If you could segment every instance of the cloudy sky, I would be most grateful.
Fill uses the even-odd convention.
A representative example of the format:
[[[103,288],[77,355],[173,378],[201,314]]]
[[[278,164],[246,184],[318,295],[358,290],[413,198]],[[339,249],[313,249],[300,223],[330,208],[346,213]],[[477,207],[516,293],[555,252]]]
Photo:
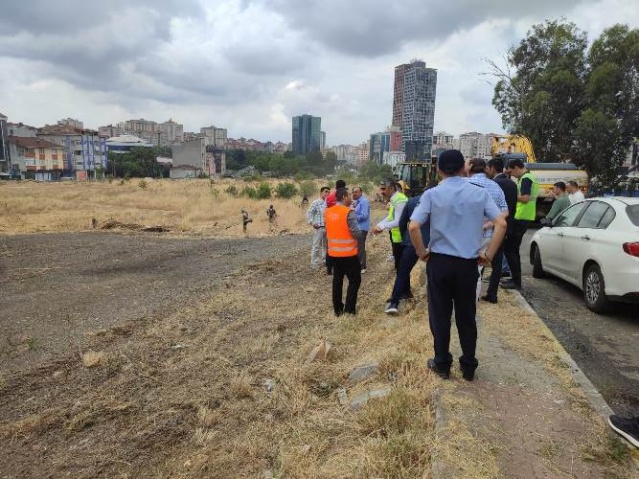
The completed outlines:
[[[161,121],[171,118],[183,124],[186,131],[199,131],[200,126],[228,127],[229,136],[290,142],[291,116],[307,113],[322,117],[322,125],[330,145],[362,142],[371,132],[383,130],[391,121],[393,67],[417,57],[438,70],[435,128],[457,135],[466,131],[502,131],[500,118],[491,106],[492,90],[484,59],[500,60],[511,45],[518,43],[533,24],[563,17],[577,24],[592,39],[616,22],[639,28],[638,0],[459,0],[446,2],[430,0],[148,0],[108,0],[103,2],[76,0],[4,0],[0,17],[0,110],[12,121],[38,126],[68,117],[78,118],[91,128],[136,117]]]

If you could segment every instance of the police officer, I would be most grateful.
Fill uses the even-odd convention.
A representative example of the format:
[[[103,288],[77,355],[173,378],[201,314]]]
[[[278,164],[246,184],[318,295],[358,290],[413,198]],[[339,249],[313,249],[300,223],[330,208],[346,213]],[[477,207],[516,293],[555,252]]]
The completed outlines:
[[[427,271],[428,284],[427,289],[429,322],[434,341],[434,357],[428,360],[428,367],[444,379],[448,379],[452,360],[449,346],[452,311],[454,307],[462,354],[459,360],[464,379],[471,381],[478,363],[475,356],[477,335],[475,290],[479,272],[476,264],[490,262],[505,236],[507,212],[501,212],[487,190],[465,181],[463,177],[465,162],[462,153],[457,150],[446,150],[439,156],[438,169],[442,180],[437,186],[424,192],[418,205],[411,216],[409,231],[412,242],[420,259],[428,260]],[[482,244],[484,217],[494,222],[493,234],[485,252],[479,253]],[[430,219],[430,241],[428,247],[424,246],[420,227]]]

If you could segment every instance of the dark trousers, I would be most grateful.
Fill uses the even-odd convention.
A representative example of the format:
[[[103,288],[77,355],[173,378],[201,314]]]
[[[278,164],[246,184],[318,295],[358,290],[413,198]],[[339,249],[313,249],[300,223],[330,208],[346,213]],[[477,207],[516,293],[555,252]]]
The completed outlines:
[[[367,259],[365,245],[368,231],[362,230],[361,229],[361,233],[357,240],[358,242],[358,261],[359,259],[361,269],[366,269]]]
[[[442,372],[448,372],[452,363],[452,356],[450,352],[450,335],[452,311],[454,306],[456,323],[463,355],[459,359],[461,368],[465,371],[474,371],[478,364],[475,356],[477,336],[476,316],[476,286],[479,274],[476,259],[465,259],[457,257],[432,253],[427,266],[428,286],[427,284],[429,322],[434,341],[434,359],[438,370]]]
[[[333,305],[335,314],[339,316],[344,313],[356,314],[356,310],[357,296],[361,281],[361,267],[357,256],[351,256],[347,257],[332,257],[333,271],[332,293]],[[345,303],[342,302],[344,276],[348,277],[348,284]]]
[[[403,295],[407,295],[411,292],[410,275],[413,268],[418,260],[415,248],[411,245],[404,247],[401,258],[398,272],[397,273],[390,301],[392,303],[398,303]]]
[[[513,220],[512,233],[508,233],[504,243],[504,252],[510,268],[512,280],[516,285],[521,286],[521,271],[520,248],[523,237],[528,229],[529,221],[525,220]]]
[[[397,273],[399,270],[402,254],[405,247],[401,242],[399,243],[395,243],[391,242],[392,246],[392,252],[394,259],[395,269]]]
[[[333,268],[333,258],[330,257],[327,252],[325,259],[325,264],[327,269],[327,273],[330,274],[332,274]]]
[[[490,299],[497,299],[499,283],[502,275],[502,271],[504,252],[503,244],[495,254],[491,263],[492,270],[486,295]]]

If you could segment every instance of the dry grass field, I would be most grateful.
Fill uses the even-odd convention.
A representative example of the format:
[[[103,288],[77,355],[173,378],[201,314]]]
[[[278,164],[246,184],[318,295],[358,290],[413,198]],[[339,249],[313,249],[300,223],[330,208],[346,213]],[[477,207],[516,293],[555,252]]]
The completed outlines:
[[[334,317],[330,304],[330,277],[308,268],[308,249],[285,252],[278,258],[250,263],[226,278],[221,285],[186,301],[173,310],[88,333],[77,351],[11,374],[0,373],[0,471],[5,477],[230,478],[430,478],[433,454],[463,459],[466,478],[500,477],[496,451],[460,424],[448,444],[436,446],[433,394],[443,383],[424,368],[432,348],[422,293],[394,319],[383,314],[384,299],[390,294],[394,272],[386,258],[390,249],[385,235],[369,241],[369,267],[360,291],[357,317]],[[134,180],[128,183],[52,184],[18,183],[0,185],[0,230],[3,234],[89,230],[92,220],[170,226],[173,234],[203,236],[242,236],[239,211],[245,207],[255,219],[248,232],[257,236],[269,234],[265,211],[271,202],[280,213],[278,231],[307,232],[299,199],[262,201],[228,197],[224,192],[229,182],[189,181],[152,181],[142,190]],[[552,342],[538,333],[533,318],[523,317],[511,323],[503,321],[490,307],[483,310],[512,348],[543,364],[567,385],[572,381],[564,366],[556,363],[557,351]],[[592,421],[594,447],[615,477],[617,465],[608,458],[601,421]],[[390,394],[353,411],[348,405],[358,394],[390,387]],[[348,375],[356,366],[377,361],[379,371],[362,382],[349,382]],[[323,339],[332,344],[327,359],[308,363],[308,354]],[[583,393],[567,386],[576,408],[583,408]],[[414,288],[424,289],[421,265],[413,271]],[[460,374],[454,371],[454,380],[442,387],[453,392]],[[514,302],[507,302],[508,313],[517,319]],[[28,355],[29,342],[20,346]]]
[[[247,210],[253,220],[247,229],[250,236],[270,235],[266,212],[272,203],[278,213],[277,232],[285,231],[296,233],[309,231],[304,217],[305,209],[300,208],[301,196],[285,199],[258,200],[226,194],[228,186],[235,186],[239,192],[246,186],[257,187],[258,183],[229,179],[210,181],[206,179],[178,180],[158,180],[146,179],[144,188],[140,188],[140,179],[112,181],[36,183],[32,181],[0,183],[0,234],[89,230],[93,227],[92,220],[97,219],[98,227],[109,219],[127,224],[162,225],[168,227],[175,234],[230,237],[242,235],[241,209]],[[278,180],[271,180],[270,184],[274,187]]]

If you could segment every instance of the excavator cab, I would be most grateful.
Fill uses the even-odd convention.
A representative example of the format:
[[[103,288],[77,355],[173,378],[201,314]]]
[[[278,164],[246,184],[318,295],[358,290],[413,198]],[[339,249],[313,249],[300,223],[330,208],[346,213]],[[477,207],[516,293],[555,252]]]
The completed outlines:
[[[410,196],[414,196],[421,195],[425,189],[436,184],[437,180],[437,157],[433,156],[430,161],[418,162],[406,162],[396,165],[394,174],[395,180],[403,180],[409,188],[408,192]]]

